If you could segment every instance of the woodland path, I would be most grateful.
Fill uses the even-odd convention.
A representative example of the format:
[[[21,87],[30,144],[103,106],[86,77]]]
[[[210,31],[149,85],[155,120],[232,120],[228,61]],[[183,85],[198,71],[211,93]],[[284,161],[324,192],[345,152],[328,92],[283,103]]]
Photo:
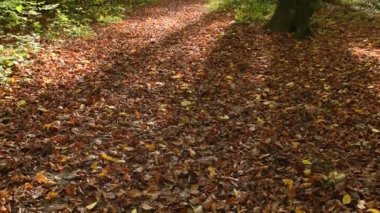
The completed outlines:
[[[97,29],[95,37],[65,40],[41,51],[30,66],[18,68],[10,86],[0,89],[0,210],[51,211],[109,211],[114,212],[159,210],[170,212],[186,212],[189,208],[197,212],[288,212],[292,211],[337,212],[361,207],[374,208],[379,205],[380,80],[380,26],[378,17],[367,21],[337,20],[335,11],[322,11],[319,15],[325,18],[325,23],[318,27],[315,38],[299,42],[285,34],[268,34],[255,25],[241,25],[233,22],[233,15],[226,13],[208,13],[204,1],[192,0],[185,1],[165,0],[161,3],[138,9],[128,20]],[[343,195],[350,195],[352,202],[342,205]]]

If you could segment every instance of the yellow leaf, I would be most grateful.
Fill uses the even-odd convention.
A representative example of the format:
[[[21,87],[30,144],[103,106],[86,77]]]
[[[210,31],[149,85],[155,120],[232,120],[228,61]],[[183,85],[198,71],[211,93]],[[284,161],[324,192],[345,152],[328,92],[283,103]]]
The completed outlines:
[[[234,188],[233,191],[233,193],[235,197],[239,197],[241,194],[242,193]]]
[[[193,207],[193,213],[203,213],[204,212],[203,209],[202,205],[198,205],[200,206]]]
[[[293,148],[296,149],[299,147],[300,143],[296,142],[291,142]]]
[[[53,81],[54,80],[44,77],[43,78],[43,83],[46,84],[51,84]]]
[[[208,168],[209,176],[212,180],[213,179],[217,176],[216,168],[209,166]]]
[[[104,177],[108,175],[108,170],[107,169],[103,169],[98,175],[100,177]]]
[[[195,191],[199,189],[199,185],[195,184],[192,184],[190,190],[191,190]]]
[[[255,101],[260,101],[261,99],[261,95],[259,94],[255,94]]]
[[[131,211],[130,213],[138,213],[136,208],[132,210]]]
[[[17,81],[16,80],[14,77],[12,77],[8,79],[8,83],[13,84]]]
[[[293,180],[289,179],[282,179],[283,182],[288,188],[290,191],[293,187],[293,182],[294,184]]]
[[[125,148],[124,146],[124,150],[130,152],[130,151],[134,151],[136,149],[134,147],[130,147],[126,146]]]
[[[52,200],[56,198],[58,195],[58,193],[57,192],[53,190],[54,191],[50,191],[46,196],[47,201],[48,200]]]
[[[376,133],[380,133],[380,130],[377,129],[372,127],[371,130],[372,132]]]
[[[95,202],[90,204],[86,206],[86,209],[90,210],[94,208],[97,204],[97,201],[95,201]]]
[[[175,74],[177,75],[172,76],[173,79],[179,79],[183,77],[183,74],[179,73]]]
[[[225,77],[227,79],[225,80],[232,81],[234,78],[232,76],[229,75]]]
[[[351,202],[351,196],[348,194],[347,194],[343,196],[342,201],[342,202],[344,205],[352,203]]]
[[[272,101],[265,101],[263,104],[268,106],[270,109],[274,109],[276,106],[276,102]]]
[[[294,85],[294,82],[290,82],[285,85],[290,88],[294,87],[295,83]]]
[[[355,112],[361,114],[365,113],[364,112],[364,110],[360,109],[354,109]]]
[[[343,173],[340,173],[336,171],[333,171],[329,173],[329,179],[332,181],[338,181],[345,178],[347,176]]]
[[[305,213],[305,211],[300,208],[302,207],[296,207],[295,212],[296,213]]]
[[[98,162],[95,162],[90,165],[92,166],[90,166],[93,171],[95,171],[98,167]]]
[[[312,162],[306,159],[301,161],[303,162],[302,163],[305,165],[312,165]]]
[[[180,86],[181,91],[182,90],[186,90],[189,89],[190,85],[187,83],[182,83]]]
[[[26,105],[26,101],[24,100],[20,100],[16,103],[17,107],[22,107]]]
[[[152,152],[153,151],[156,149],[156,145],[154,144],[145,144],[145,147],[147,150]]]
[[[133,198],[137,198],[142,196],[142,194],[139,190],[135,189],[132,190],[128,192],[129,197]]]
[[[357,208],[362,210],[366,208],[365,206],[366,204],[365,200],[359,200],[356,207],[357,207]]]
[[[193,103],[190,101],[185,100],[181,101],[181,106],[183,107],[187,107],[191,105]]]
[[[311,170],[310,169],[306,169],[303,171],[306,176],[310,175],[311,174]]]
[[[377,209],[376,209],[370,208],[372,209],[368,209],[367,212],[374,213],[380,213],[380,211]]]
[[[110,156],[103,152],[102,154],[101,152],[101,157],[106,160],[109,161],[115,162],[118,163],[125,163],[125,161],[123,160],[117,159]]]
[[[265,121],[263,119],[259,118],[257,118],[257,121],[259,125],[261,125],[265,124]]]
[[[48,110],[42,106],[39,106],[37,109],[42,112],[47,112],[50,110]]]
[[[224,120],[228,120],[231,118],[227,115],[223,115],[225,116],[219,116],[219,119]]]

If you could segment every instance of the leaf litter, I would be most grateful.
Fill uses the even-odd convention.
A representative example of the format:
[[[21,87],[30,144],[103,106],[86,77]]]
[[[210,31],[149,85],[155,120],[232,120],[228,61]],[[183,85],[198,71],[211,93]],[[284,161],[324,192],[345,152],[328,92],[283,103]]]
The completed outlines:
[[[379,179],[380,80],[379,37],[378,18],[363,22],[339,19],[337,10],[325,10],[316,15],[326,18],[326,24],[316,29],[314,38],[299,42],[284,34],[267,33],[254,24],[246,25],[232,22],[233,16],[227,12],[209,13],[204,2],[196,0],[186,1],[165,0],[155,4],[137,9],[130,18],[122,22],[97,29],[97,35],[89,38],[70,39],[50,45],[36,55],[34,63],[28,67],[19,66],[14,75],[12,86],[0,88],[0,212],[29,211],[90,211],[135,212],[156,210],[174,212],[292,212],[342,212],[346,211],[379,212]]]

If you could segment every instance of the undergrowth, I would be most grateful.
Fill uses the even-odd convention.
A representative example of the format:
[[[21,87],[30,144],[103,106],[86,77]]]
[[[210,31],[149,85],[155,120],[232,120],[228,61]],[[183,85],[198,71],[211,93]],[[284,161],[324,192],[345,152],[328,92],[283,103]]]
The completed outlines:
[[[211,11],[232,10],[235,14],[235,18],[237,22],[248,22],[268,20],[274,12],[275,6],[274,1],[268,0],[211,0],[208,6]]]
[[[93,34],[92,25],[97,24],[103,25],[120,21],[125,18],[134,7],[146,4],[154,0],[51,0],[47,1],[39,0],[2,0],[0,3],[0,83],[7,82],[8,77],[10,76],[15,65],[27,61],[31,53],[38,50],[40,38],[51,40],[55,39],[59,37],[86,36]]]

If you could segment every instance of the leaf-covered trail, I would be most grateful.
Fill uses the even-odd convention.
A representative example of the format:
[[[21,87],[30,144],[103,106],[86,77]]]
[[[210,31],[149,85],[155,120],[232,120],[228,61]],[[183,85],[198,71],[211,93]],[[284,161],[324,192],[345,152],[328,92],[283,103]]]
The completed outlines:
[[[59,46],[41,51],[32,66],[18,69],[11,86],[0,89],[0,211],[24,209],[28,211],[76,210],[81,211],[91,210],[121,212],[137,209],[143,211],[157,210],[177,212],[193,208],[195,212],[253,211],[258,212],[322,211],[339,212],[349,209],[375,208],[379,206],[380,100],[379,17],[369,18],[365,21],[339,19],[334,11],[320,11],[325,24],[319,27],[315,38],[299,42],[286,35],[268,34],[255,25],[240,25],[233,23],[231,14],[208,12],[203,1],[183,1],[165,0],[158,4],[137,10],[128,20],[99,29],[96,36],[86,39],[66,40]],[[350,203],[342,204],[345,195],[351,198]]]

